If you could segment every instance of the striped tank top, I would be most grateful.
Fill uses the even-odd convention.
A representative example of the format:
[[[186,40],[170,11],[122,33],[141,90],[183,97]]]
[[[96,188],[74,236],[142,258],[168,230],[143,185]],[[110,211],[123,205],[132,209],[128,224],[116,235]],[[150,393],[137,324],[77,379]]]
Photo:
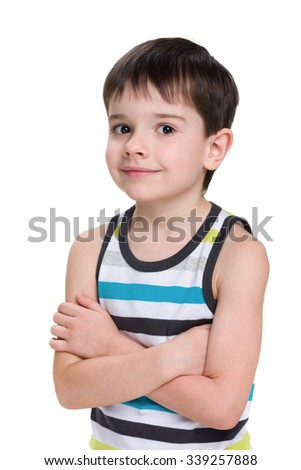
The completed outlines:
[[[230,229],[234,223],[241,223],[251,233],[250,227],[244,220],[234,216],[223,210],[219,206],[212,204],[211,210],[200,228],[186,245],[175,254],[168,258],[152,262],[141,261],[135,257],[129,248],[127,235],[135,206],[115,217],[110,221],[99,256],[97,267],[98,296],[101,306],[109,312],[117,326],[124,334],[148,347],[167,341],[192,327],[212,323],[216,304],[212,289],[212,275],[217,258]],[[193,449],[207,450],[232,449],[250,449],[249,436],[245,427],[248,420],[253,390],[252,386],[249,400],[239,422],[234,428],[227,430],[212,429],[182,416],[154,402],[145,396],[126,402],[91,410],[92,435],[89,445],[94,449],[152,450]]]

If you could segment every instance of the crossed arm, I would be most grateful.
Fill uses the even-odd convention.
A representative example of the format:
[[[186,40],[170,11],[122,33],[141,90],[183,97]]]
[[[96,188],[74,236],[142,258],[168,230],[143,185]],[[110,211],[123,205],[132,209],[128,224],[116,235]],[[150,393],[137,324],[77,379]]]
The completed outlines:
[[[70,252],[67,271],[66,302],[60,305],[54,316],[55,325],[51,329],[52,334],[62,339],[50,341],[50,345],[56,350],[54,362],[54,379],[58,397],[62,405],[71,408],[80,408],[102,406],[125,401],[144,395],[172,410],[204,425],[220,429],[232,428],[238,422],[248,399],[258,360],[261,338],[261,313],[264,293],[268,272],[268,264],[264,250],[260,243],[249,238],[246,242],[235,244],[229,239],[223,248],[214,275],[214,288],[219,299],[212,328],[196,327],[161,345],[146,348],[119,332],[109,314],[98,305],[94,276],[95,266],[99,245],[75,242]]]

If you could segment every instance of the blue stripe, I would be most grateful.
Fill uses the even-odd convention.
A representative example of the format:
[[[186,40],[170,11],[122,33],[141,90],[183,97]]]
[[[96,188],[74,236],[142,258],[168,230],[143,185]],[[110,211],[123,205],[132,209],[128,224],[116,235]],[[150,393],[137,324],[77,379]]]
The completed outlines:
[[[133,400],[122,403],[124,405],[132,407],[141,410],[150,410],[161,411],[176,414],[176,413],[171,410],[168,409],[151,400],[144,396]]]
[[[250,393],[248,400],[248,401],[252,401],[253,399],[254,389],[255,385],[253,382]]]
[[[196,286],[192,287],[170,286],[165,286],[142,284],[130,284],[111,282],[98,281],[98,288],[99,298],[113,299],[118,300],[129,300],[155,302],[167,302],[181,304],[201,304],[205,303],[202,288]]]

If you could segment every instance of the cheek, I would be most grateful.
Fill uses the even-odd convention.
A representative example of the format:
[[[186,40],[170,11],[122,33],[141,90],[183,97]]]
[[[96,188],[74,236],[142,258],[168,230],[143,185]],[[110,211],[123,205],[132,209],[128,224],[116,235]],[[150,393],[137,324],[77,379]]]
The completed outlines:
[[[116,146],[109,142],[107,145],[105,153],[105,157],[106,163],[109,169],[115,166],[117,162],[117,157],[118,153],[116,147]]]
[[[105,160],[108,167],[110,166],[111,157],[110,156],[110,152],[107,146],[105,153]]]
[[[109,143],[107,146],[105,153],[105,159],[108,170],[112,179],[118,187],[121,187],[121,183],[119,169],[120,163],[119,152],[115,145]]]

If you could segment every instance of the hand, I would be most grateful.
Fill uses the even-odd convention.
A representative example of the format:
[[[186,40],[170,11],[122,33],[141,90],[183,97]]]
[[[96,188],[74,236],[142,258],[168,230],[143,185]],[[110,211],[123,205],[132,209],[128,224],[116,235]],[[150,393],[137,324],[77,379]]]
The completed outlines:
[[[90,298],[78,295],[76,298],[77,304],[68,302],[65,302],[59,305],[58,310],[53,317],[55,324],[51,328],[51,333],[58,339],[52,338],[49,343],[52,348],[56,351],[60,351],[69,352],[83,358],[90,358],[108,355],[112,354],[112,349],[120,334],[117,327],[108,312],[101,307],[99,303]]]
[[[181,366],[183,367],[182,375],[203,375],[206,359],[207,349],[211,325],[207,324],[202,326],[194,327],[181,334],[172,340],[177,348],[180,355]]]

